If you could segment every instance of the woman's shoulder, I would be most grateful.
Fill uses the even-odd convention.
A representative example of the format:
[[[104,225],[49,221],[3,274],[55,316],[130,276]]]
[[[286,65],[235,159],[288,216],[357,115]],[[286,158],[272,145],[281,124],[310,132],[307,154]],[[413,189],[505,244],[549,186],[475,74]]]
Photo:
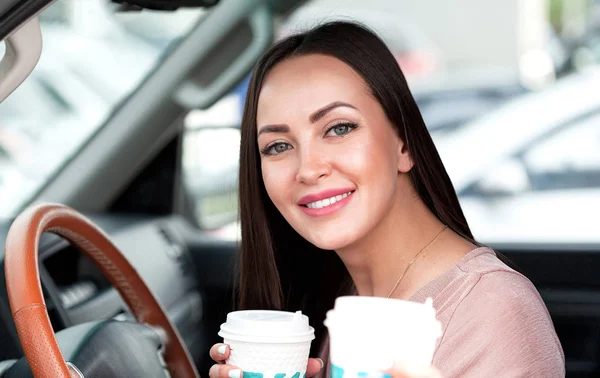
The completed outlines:
[[[469,360],[471,368],[468,375],[464,370],[459,375],[451,374],[447,376],[492,376],[497,373],[509,371],[514,372],[516,376],[549,377],[564,376],[564,355],[550,316],[542,299],[534,285],[524,276],[502,262],[490,248],[479,248],[456,265],[460,273],[454,277],[462,285],[456,285],[457,290],[453,292],[455,300],[451,296],[447,296],[447,304],[454,302],[447,310],[440,313],[444,331],[436,356],[437,362],[446,371],[456,373],[461,368],[450,361],[458,357],[457,353]]]
[[[442,313],[445,321],[448,313],[453,313],[457,306],[474,300],[478,303],[494,301],[502,302],[503,307],[524,302],[528,304],[536,303],[545,308],[543,302],[536,289],[529,279],[509,266],[499,259],[495,251],[488,247],[478,247],[463,256],[452,268],[429,283],[416,292],[411,299],[418,302],[424,302],[426,298],[431,298],[438,313]]]
[[[461,259],[457,264],[457,266],[462,272],[467,273],[479,274],[481,275],[500,272],[517,273],[514,269],[510,267],[498,257],[498,254],[492,249],[486,246],[482,246],[472,250]]]
[[[481,247],[473,250],[464,256],[452,269],[424,287],[412,298],[416,301],[422,302],[428,297],[432,298],[434,307],[445,332],[449,330],[455,334],[452,327],[458,327],[461,333],[483,333],[490,337],[503,332],[512,326],[515,333],[526,333],[526,337],[541,335],[551,338],[554,342],[558,342],[550,316],[543,300],[535,287],[529,279],[500,260],[494,251],[487,247]],[[531,332],[525,330],[528,326],[535,327]]]
[[[457,268],[460,272],[459,274],[469,278],[471,285],[467,285],[462,301],[462,306],[468,305],[472,303],[479,308],[490,306],[494,307],[496,312],[504,309],[514,316],[524,313],[531,315],[539,314],[544,317],[549,317],[544,303],[539,293],[531,281],[525,276],[501,261],[493,250],[487,247],[482,247],[473,251],[457,264]]]

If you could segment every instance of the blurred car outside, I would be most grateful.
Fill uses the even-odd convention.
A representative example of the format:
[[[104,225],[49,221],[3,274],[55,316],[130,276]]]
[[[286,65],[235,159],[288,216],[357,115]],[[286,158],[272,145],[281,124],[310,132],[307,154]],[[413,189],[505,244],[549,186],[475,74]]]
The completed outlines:
[[[561,79],[549,89],[521,97],[470,123],[449,135],[439,135],[435,139],[439,152],[458,193],[463,209],[476,237],[489,242],[572,242],[599,242],[596,221],[600,207],[600,117],[600,68],[591,68]]]
[[[432,135],[448,134],[453,132],[470,121],[491,111],[509,101],[530,91],[520,81],[517,73],[513,70],[487,68],[481,69],[455,70],[423,78],[411,84],[411,90],[426,125]]]

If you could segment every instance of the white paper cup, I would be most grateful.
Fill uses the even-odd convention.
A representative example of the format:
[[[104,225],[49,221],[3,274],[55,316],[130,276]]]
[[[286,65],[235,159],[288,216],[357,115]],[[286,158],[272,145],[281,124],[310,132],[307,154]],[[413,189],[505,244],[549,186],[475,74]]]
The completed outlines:
[[[303,378],[307,367],[311,343],[314,338],[314,329],[309,326],[308,318],[299,311],[297,313],[277,311],[250,310],[234,312],[228,314],[226,323],[222,324],[219,334],[230,347],[231,352],[227,363],[238,367],[244,372],[244,378]]]
[[[430,298],[424,304],[401,300],[371,297],[349,296],[336,299],[334,310],[328,311],[325,324],[328,328],[330,339],[331,378],[366,376],[375,376],[397,364],[415,368],[431,365],[437,339],[441,336],[441,324],[437,318]]]

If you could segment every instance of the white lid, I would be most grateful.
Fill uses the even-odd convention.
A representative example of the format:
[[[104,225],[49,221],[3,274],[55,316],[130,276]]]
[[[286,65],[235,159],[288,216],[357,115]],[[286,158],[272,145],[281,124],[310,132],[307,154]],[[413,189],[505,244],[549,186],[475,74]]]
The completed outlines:
[[[336,313],[359,315],[376,313],[382,315],[393,313],[395,316],[397,312],[401,312],[405,316],[426,316],[435,317],[435,310],[433,307],[432,301],[429,297],[425,303],[414,302],[405,300],[391,299],[379,297],[359,296],[344,296],[336,298],[334,309]]]
[[[282,343],[305,342],[310,341],[314,339],[314,329],[309,326],[309,319],[299,311],[295,313],[280,311],[254,310],[232,312],[228,314],[226,323],[222,324],[219,336],[231,340],[253,342]]]
[[[438,337],[441,335],[441,324],[436,318],[436,312],[431,299],[427,299],[425,303],[421,303],[403,300],[361,296],[344,296],[336,299],[334,308],[328,312],[324,323],[332,332],[332,327],[343,332],[351,330],[356,333],[363,331],[369,333],[379,333],[383,332],[389,334],[400,332],[405,334],[408,326],[413,331]]]

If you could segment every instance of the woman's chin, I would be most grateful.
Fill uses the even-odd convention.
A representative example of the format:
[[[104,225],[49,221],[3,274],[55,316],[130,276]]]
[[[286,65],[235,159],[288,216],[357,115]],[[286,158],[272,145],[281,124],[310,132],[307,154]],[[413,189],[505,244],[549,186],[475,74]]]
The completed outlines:
[[[311,235],[305,238],[318,248],[326,250],[339,250],[344,248],[351,244],[355,241],[355,238],[350,237],[347,235],[337,235],[333,237],[330,235]]]

